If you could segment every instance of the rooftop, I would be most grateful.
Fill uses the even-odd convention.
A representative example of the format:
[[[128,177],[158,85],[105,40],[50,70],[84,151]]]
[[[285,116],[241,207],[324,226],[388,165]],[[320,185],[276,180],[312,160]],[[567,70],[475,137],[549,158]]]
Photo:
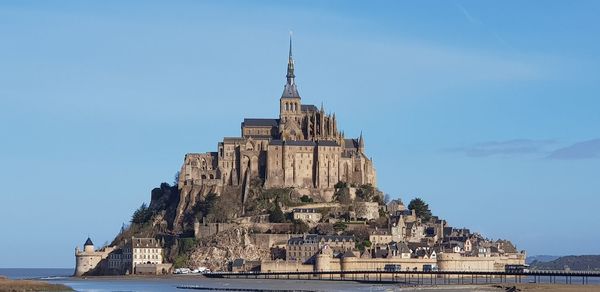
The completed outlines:
[[[247,118],[243,120],[242,126],[263,127],[278,127],[279,123],[279,119],[275,119],[257,118]]]

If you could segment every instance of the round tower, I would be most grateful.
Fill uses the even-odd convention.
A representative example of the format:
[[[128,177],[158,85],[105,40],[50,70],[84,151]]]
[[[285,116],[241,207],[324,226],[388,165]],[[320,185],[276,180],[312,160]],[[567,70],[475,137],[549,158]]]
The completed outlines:
[[[86,241],[83,247],[83,251],[76,247],[75,253],[76,263],[74,276],[82,276],[91,272],[97,267],[99,263],[102,259],[102,254],[95,251],[93,243],[89,237]]]

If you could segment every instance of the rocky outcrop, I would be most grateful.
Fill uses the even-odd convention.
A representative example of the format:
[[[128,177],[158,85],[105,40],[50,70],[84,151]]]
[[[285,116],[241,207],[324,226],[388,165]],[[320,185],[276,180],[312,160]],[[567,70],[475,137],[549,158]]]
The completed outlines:
[[[249,230],[247,227],[239,226],[213,235],[202,240],[191,254],[189,259],[188,266],[193,267],[205,266],[213,270],[226,270],[228,263],[238,258],[243,258],[246,260],[262,260],[270,258],[270,250],[262,248],[253,244],[250,238]]]

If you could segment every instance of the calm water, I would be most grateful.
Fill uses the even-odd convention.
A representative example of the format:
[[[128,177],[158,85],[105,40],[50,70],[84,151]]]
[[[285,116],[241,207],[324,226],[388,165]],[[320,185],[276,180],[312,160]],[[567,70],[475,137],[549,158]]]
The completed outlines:
[[[38,279],[42,278],[65,277],[69,277],[73,275],[75,269],[69,268],[0,268],[0,275],[6,276],[11,279]]]
[[[0,269],[0,274],[13,279],[43,279],[49,282],[66,284],[77,291],[96,292],[107,292],[111,291],[126,292],[132,291],[146,292],[169,291],[190,292],[203,290],[188,290],[178,289],[177,286],[188,285],[193,285],[211,289],[234,289],[279,290],[316,291],[407,291],[411,288],[402,287],[398,284],[375,284],[339,281],[293,280],[236,279],[210,279],[195,275],[184,275],[167,278],[146,278],[132,277],[128,278],[112,277],[95,277],[83,279],[70,277],[74,269]],[[476,288],[470,287],[446,287],[446,289],[422,289],[418,291],[444,291],[448,292],[461,291],[498,291],[484,287]],[[600,280],[590,280],[590,283],[600,284]],[[573,283],[577,283],[578,279],[573,278]],[[557,279],[557,283],[561,283],[561,279]]]

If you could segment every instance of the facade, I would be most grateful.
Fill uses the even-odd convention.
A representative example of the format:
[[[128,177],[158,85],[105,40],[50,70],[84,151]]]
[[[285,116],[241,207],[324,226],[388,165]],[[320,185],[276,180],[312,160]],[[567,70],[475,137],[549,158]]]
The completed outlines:
[[[315,209],[311,208],[296,208],[292,210],[293,218],[296,220],[300,220],[311,223],[316,223],[320,221],[322,217],[322,214]]]
[[[335,114],[327,114],[323,106],[319,108],[311,104],[303,104],[295,80],[295,67],[290,39],[290,48],[285,87],[279,101],[279,118],[246,118],[241,124],[241,137],[227,137],[217,144],[217,152],[197,153],[188,153],[181,168],[178,181],[182,196],[181,204],[193,205],[199,196],[205,195],[209,192],[219,193],[226,187],[240,187],[243,201],[245,199],[248,182],[255,178],[260,178],[266,188],[292,187],[305,194],[320,196],[326,201],[331,200],[335,184],[340,181],[355,185],[370,184],[376,187],[376,174],[372,161],[365,153],[365,141],[362,134],[357,138],[346,138],[343,132],[338,127]],[[186,209],[185,205],[177,209]]]
[[[95,274],[100,274],[104,275],[109,274],[159,274],[168,272],[171,268],[171,264],[164,264],[162,243],[158,240],[153,238],[139,238],[133,237],[121,247],[111,246],[95,251],[92,241],[88,238],[84,245],[83,252],[77,247],[75,252],[76,262],[75,276],[79,276]]]
[[[163,263],[163,251],[162,246],[160,242],[154,238],[138,238],[132,237],[131,242],[123,250],[123,255],[129,258],[126,262],[131,264],[131,271],[135,271],[137,265],[144,264],[153,264],[155,265]]]
[[[348,251],[351,251],[355,249],[354,236],[322,235],[310,234],[299,237],[292,238],[288,240],[286,248],[286,257],[287,261],[299,262],[303,263],[307,262],[311,262],[314,260],[314,256],[318,254],[322,249],[326,247],[331,250],[334,256],[338,256]]]

